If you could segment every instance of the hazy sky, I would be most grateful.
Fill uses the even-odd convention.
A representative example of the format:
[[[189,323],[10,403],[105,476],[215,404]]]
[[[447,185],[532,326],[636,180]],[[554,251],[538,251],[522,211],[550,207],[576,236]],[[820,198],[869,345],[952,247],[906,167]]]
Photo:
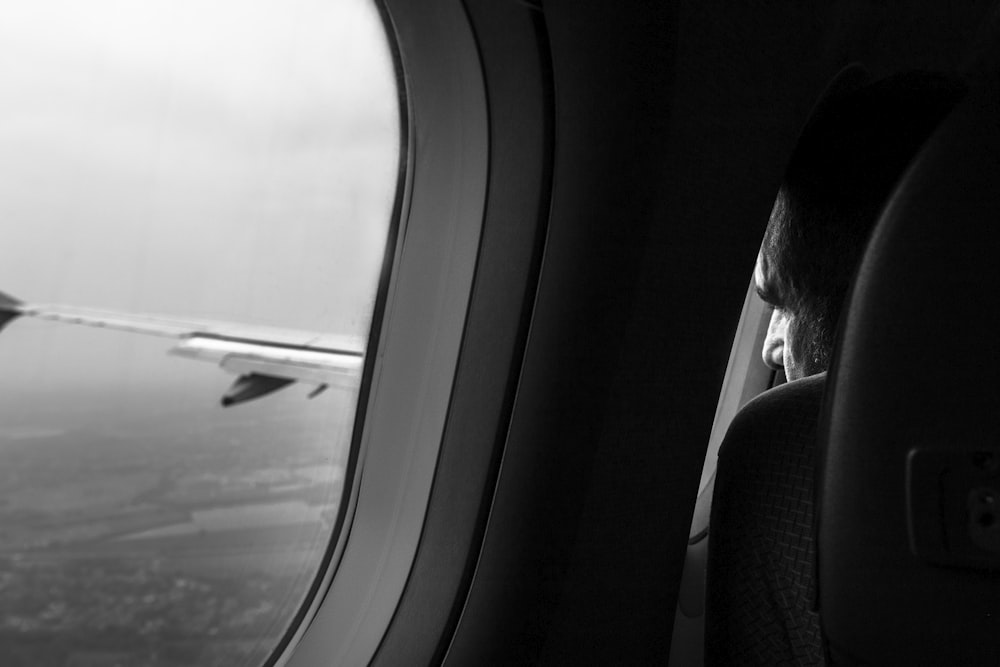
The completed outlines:
[[[32,0],[28,3],[6,0],[0,10],[0,290],[29,301],[248,322],[364,335],[396,186],[399,146],[397,93],[384,31],[375,8],[364,0]],[[144,385],[205,382],[224,387],[233,379],[210,365],[164,356],[166,341],[40,322],[16,322],[0,334],[0,396],[77,385],[93,388],[122,384],[139,391]]]

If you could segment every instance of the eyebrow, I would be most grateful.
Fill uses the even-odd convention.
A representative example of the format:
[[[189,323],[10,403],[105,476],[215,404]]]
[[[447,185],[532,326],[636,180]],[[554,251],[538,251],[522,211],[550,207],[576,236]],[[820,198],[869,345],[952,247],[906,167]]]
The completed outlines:
[[[781,307],[781,302],[774,290],[769,288],[762,289],[759,285],[755,284],[754,288],[756,293],[760,299],[769,304],[776,307]]]

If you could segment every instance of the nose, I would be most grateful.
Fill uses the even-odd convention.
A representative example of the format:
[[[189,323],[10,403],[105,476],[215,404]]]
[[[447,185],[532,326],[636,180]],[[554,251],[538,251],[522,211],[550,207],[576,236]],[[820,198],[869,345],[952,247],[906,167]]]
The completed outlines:
[[[773,370],[782,370],[784,361],[784,349],[786,342],[788,319],[780,309],[776,308],[772,311],[767,333],[764,342],[762,350],[762,358],[765,364]]]

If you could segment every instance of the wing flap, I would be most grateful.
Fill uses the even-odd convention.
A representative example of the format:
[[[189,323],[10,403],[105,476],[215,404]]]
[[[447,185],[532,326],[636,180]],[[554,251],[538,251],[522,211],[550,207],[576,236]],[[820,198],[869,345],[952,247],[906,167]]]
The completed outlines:
[[[253,373],[239,376],[221,400],[222,407],[227,407],[245,402],[274,392],[294,382],[293,380]]]
[[[239,355],[231,355],[223,360],[220,365],[226,371],[240,375],[257,374],[283,378],[317,386],[327,385],[344,388],[354,388],[360,383],[360,367],[356,373],[348,369],[338,370],[329,366],[324,367],[303,363],[293,363],[273,361]]]

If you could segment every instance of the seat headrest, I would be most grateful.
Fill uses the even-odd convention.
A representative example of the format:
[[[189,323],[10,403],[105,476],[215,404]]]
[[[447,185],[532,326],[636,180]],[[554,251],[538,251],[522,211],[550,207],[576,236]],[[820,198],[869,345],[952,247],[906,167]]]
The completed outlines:
[[[820,427],[820,457],[817,483],[819,604],[824,631],[834,656],[870,664],[997,664],[1000,653],[1000,87],[993,83],[971,90],[924,147],[892,197],[870,241],[846,307],[839,344],[829,376],[825,408]]]

